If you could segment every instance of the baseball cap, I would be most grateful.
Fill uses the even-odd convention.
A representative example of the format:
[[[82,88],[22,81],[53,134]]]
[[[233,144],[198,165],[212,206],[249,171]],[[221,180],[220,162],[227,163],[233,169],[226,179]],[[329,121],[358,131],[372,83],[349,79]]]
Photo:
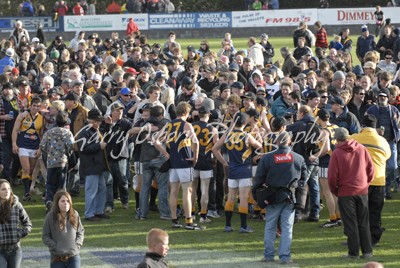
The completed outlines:
[[[390,96],[390,91],[386,88],[384,88],[380,90],[378,96],[384,96],[389,98]]]
[[[10,57],[13,57],[14,55],[14,49],[12,48],[8,48],[6,51],[6,55]]]
[[[333,97],[329,102],[329,104],[340,104],[338,105],[343,106],[345,105],[343,99],[341,97],[335,96],[337,97]]]
[[[137,72],[134,68],[130,67],[131,68],[126,68],[125,71],[127,73],[135,74],[139,74],[139,72]]]
[[[314,91],[312,91],[307,95],[307,99],[311,100],[315,98],[320,97],[320,94],[316,91],[312,90]]]
[[[71,84],[72,84],[72,87],[79,85],[85,84],[80,80],[78,79],[74,80],[73,80]]]
[[[2,90],[7,89],[13,89],[14,87],[12,83],[11,82],[7,82],[2,86]]]
[[[235,71],[239,72],[239,66],[236,62],[232,62],[229,66],[229,70],[231,71]]]
[[[111,111],[117,110],[120,109],[124,109],[124,106],[119,102],[114,102],[111,106]]]
[[[139,109],[139,113],[143,113],[143,111],[147,110],[151,110],[153,106],[153,104],[149,103],[147,103],[143,105],[142,108]]]
[[[223,83],[221,84],[220,84],[219,88],[220,92],[224,91],[226,89],[230,89],[228,84],[227,83]]]
[[[371,61],[367,61],[367,63],[366,61],[363,67],[364,69],[366,68],[370,68],[375,70],[376,69],[376,65],[375,63]]]
[[[190,77],[187,76],[183,78],[181,82],[181,85],[185,86],[190,85],[191,85],[193,81],[192,80]]]
[[[231,88],[245,89],[244,88],[244,86],[242,82],[238,81],[237,81],[233,83],[232,82]]]
[[[326,109],[322,108],[318,110],[317,115],[321,120],[326,121],[327,121],[330,116],[329,111]]]
[[[40,42],[39,38],[35,37],[31,40],[32,43],[39,42]]]
[[[96,73],[92,75],[91,80],[100,81],[102,80],[102,76],[99,74]]]
[[[188,46],[187,48],[188,52],[195,52],[196,51],[194,47],[192,46]]]
[[[121,95],[127,95],[131,94],[131,90],[130,92],[129,88],[125,87],[121,89],[120,92]]]
[[[246,92],[244,96],[241,96],[242,99],[245,98],[249,99],[254,100],[256,99],[256,95],[252,92]]]
[[[211,112],[209,108],[205,106],[202,106],[198,111],[199,114],[210,114]]]
[[[155,80],[162,79],[164,79],[165,81],[166,77],[166,76],[162,71],[158,71],[155,76]]]

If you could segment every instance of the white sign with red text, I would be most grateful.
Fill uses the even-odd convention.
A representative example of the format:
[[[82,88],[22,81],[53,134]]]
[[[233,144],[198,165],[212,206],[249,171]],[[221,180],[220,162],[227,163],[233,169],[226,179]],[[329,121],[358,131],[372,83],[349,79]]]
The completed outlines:
[[[375,24],[375,17],[374,13],[376,9],[374,8],[362,8],[346,9],[318,9],[318,17],[321,22],[325,25],[338,25],[343,24],[350,25],[371,24]],[[400,23],[400,15],[399,17],[400,8],[382,8],[383,13],[384,11],[385,18],[390,18],[392,23]]]
[[[308,22],[311,24],[318,20],[318,9],[304,9],[296,10],[274,10],[254,11],[232,12],[232,27],[264,27],[287,26],[297,26],[301,21]]]

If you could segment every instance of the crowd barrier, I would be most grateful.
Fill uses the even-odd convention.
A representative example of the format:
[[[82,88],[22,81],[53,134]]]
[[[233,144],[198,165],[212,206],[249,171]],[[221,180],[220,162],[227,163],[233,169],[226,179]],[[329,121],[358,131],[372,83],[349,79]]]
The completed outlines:
[[[238,28],[263,27],[296,26],[302,21],[308,22],[312,24],[319,19],[323,25],[353,25],[374,24],[375,20],[374,13],[376,8],[344,8],[342,9],[299,9],[277,10],[248,11],[228,12],[220,12],[176,13],[134,14],[95,15],[75,16],[67,16],[61,17],[55,22],[52,17],[6,17],[0,18],[0,32],[8,32],[12,31],[15,21],[19,19],[24,23],[24,27],[29,31],[34,31],[37,24],[42,24],[45,30],[51,32],[99,31],[125,31],[129,18],[133,18],[140,30],[150,30],[154,29],[161,30],[188,29]],[[382,8],[386,18],[391,18],[391,23],[395,24],[400,22],[400,7]]]

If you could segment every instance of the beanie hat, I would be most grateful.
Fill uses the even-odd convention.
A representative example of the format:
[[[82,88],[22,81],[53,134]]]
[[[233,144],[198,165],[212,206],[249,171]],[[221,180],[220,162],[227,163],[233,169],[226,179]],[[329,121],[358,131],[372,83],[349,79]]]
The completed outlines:
[[[336,71],[333,76],[333,80],[332,78],[333,81],[340,79],[345,79],[345,74],[341,71]]]

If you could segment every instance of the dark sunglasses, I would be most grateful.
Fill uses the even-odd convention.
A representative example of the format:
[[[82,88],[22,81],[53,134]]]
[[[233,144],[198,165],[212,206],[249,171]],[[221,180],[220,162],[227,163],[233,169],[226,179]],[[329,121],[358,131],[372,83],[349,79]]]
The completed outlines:
[[[92,83],[95,84],[99,84],[101,82],[93,80]]]
[[[129,95],[123,95],[121,96],[130,97],[130,95]]]
[[[322,96],[319,98],[328,98],[328,96]]]
[[[365,93],[358,93],[358,95],[365,95]]]

